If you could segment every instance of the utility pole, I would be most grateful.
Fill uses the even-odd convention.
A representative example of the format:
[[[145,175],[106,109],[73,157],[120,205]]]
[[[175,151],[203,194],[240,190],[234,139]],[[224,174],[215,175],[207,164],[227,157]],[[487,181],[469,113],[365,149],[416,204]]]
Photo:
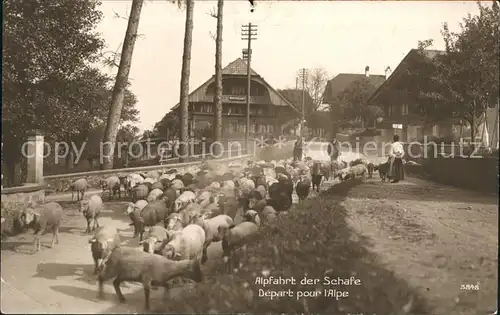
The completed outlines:
[[[306,83],[308,76],[308,70],[304,68],[302,68],[301,70],[300,68],[299,76],[302,80],[302,97],[301,112],[300,131],[300,137],[303,138],[304,136],[304,131],[305,109],[305,97]]]
[[[246,119],[245,142],[245,147],[248,153],[249,148],[250,114],[251,76],[251,57],[252,53],[251,46],[251,41],[257,39],[257,25],[252,25],[252,23],[248,23],[248,25],[242,25],[241,32],[242,40],[247,40],[247,50],[243,49],[243,58],[247,60],[247,78],[246,113]]]

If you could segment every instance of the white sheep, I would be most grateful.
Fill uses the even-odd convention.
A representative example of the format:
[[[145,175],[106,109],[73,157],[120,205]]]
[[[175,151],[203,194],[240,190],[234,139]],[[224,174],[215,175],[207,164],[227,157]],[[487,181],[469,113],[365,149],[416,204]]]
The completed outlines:
[[[247,254],[246,249],[246,245],[255,240],[259,233],[259,228],[256,224],[252,222],[245,221],[235,225],[228,227],[230,228],[223,227],[219,227],[219,233],[222,237],[222,241],[223,257],[226,269],[226,271],[231,272],[234,258],[238,258],[234,254],[237,249],[242,248],[244,252],[244,259],[246,259]]]
[[[348,173],[350,178],[353,179],[357,177],[358,176],[362,176],[363,179],[366,179],[367,172],[367,168],[365,164],[360,164],[353,166],[348,169]]]
[[[164,192],[160,189],[154,189],[148,194],[147,201],[148,202],[150,202],[158,199],[163,193]]]
[[[213,189],[213,190],[217,190],[221,189],[221,186],[219,182],[212,182],[209,187]]]
[[[149,203],[145,200],[138,200],[137,202],[133,203],[129,203],[126,211],[127,215],[130,215],[136,211],[142,211],[142,209]]]
[[[189,204],[194,203],[196,198],[196,194],[194,192],[190,191],[185,191],[175,200],[174,205],[174,212],[177,212],[181,210]]]
[[[128,175],[126,181],[128,182],[128,186],[129,188],[133,188],[139,184],[143,183],[144,182],[144,178],[140,175],[136,173],[133,173]]]
[[[261,216],[264,223],[268,225],[272,225],[276,224],[277,218],[277,213],[275,209],[271,206],[265,206],[262,211],[260,215]]]
[[[173,179],[172,182],[172,187],[176,190],[180,190],[185,187],[183,182],[181,181],[183,180],[177,179]]]
[[[164,227],[160,226],[154,226],[149,230],[147,238],[144,240],[139,242],[139,245],[143,245],[143,249],[145,252],[154,253],[158,251],[161,245],[165,239],[168,239],[168,233],[166,229]]]
[[[206,236],[204,230],[199,225],[189,224],[180,231],[171,232],[168,240],[164,240],[160,250],[163,256],[175,260],[184,260],[188,259],[197,261],[201,261],[203,253],[203,248]]]
[[[225,188],[230,189],[234,189],[235,187],[235,185],[234,181],[230,180],[226,180],[225,182],[224,180],[222,187]]]
[[[217,242],[222,241],[222,236],[219,232],[219,227],[224,227],[228,228],[233,225],[233,219],[227,215],[219,215],[209,219],[205,219],[203,216],[197,216],[192,220],[191,224],[196,224],[202,227],[205,232],[205,242],[203,250],[202,259],[201,261],[204,265],[208,259],[207,250],[209,245],[213,242]]]
[[[212,198],[212,194],[208,191],[203,191],[196,197],[195,202],[197,203],[203,208],[210,204]]]
[[[244,221],[252,222],[256,224],[256,225],[260,227],[261,223],[261,221],[259,215],[257,211],[251,209],[246,211],[243,216]]]

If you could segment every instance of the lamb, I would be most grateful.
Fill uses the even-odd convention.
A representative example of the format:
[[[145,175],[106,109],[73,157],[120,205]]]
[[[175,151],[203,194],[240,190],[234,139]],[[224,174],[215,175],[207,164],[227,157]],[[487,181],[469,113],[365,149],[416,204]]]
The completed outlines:
[[[145,295],[145,309],[150,310],[150,290],[153,285],[168,286],[167,282],[174,277],[182,276],[187,277],[197,282],[203,281],[203,275],[198,261],[189,260],[173,261],[159,255],[148,253],[138,249],[123,247],[117,247],[111,253],[103,262],[100,269],[98,279],[99,293],[98,297],[104,299],[104,282],[115,277],[113,284],[117,295],[120,302],[126,302],[119,285],[124,281],[142,282]]]
[[[133,224],[137,232],[140,236],[140,241],[142,241],[146,226],[153,226],[160,222],[165,220],[169,216],[170,212],[165,201],[163,200],[156,200],[149,203],[143,209],[138,217],[134,218]]]
[[[193,224],[189,224],[180,231],[173,232],[168,240],[164,240],[160,250],[163,256],[173,260],[179,260],[192,259],[197,261],[201,261],[203,256],[203,249],[206,237],[205,231],[199,225]]]
[[[149,191],[148,187],[144,184],[139,184],[139,185],[133,188],[132,188],[131,192],[132,196],[132,202],[135,202],[139,200],[144,199],[144,200],[147,198]]]
[[[146,202],[150,202],[159,199],[160,196],[162,196],[163,192],[161,189],[153,189],[148,195],[148,196],[146,200],[148,201]]]
[[[103,192],[107,190],[109,191],[109,199],[111,200],[113,196],[116,196],[117,191],[118,193],[119,198],[121,198],[121,193],[120,189],[121,185],[120,180],[118,176],[111,176],[106,179],[101,183],[101,187],[103,191]]]
[[[98,268],[104,258],[108,256],[113,250],[115,248],[121,245],[120,236],[117,229],[112,227],[104,226],[98,228],[93,237],[88,241],[91,245],[91,251],[95,266],[94,274],[98,274]]]
[[[40,251],[41,247],[40,237],[51,229],[53,233],[51,248],[54,248],[55,243],[59,244],[59,229],[61,224],[63,213],[62,207],[57,202],[50,202],[34,208],[31,207],[25,208],[20,217],[20,221],[27,226],[33,228],[35,235],[33,253]]]
[[[196,194],[190,191],[185,191],[175,200],[174,204],[174,208],[173,210],[177,212],[181,210],[185,207],[190,203],[194,203],[196,198]]]
[[[362,164],[359,164],[351,167],[350,168],[348,173],[350,178],[353,179],[357,176],[362,176],[364,180],[365,178],[366,180],[367,171],[368,173],[366,165]]]
[[[92,228],[92,231],[99,227],[98,218],[102,209],[103,203],[101,197],[97,195],[92,195],[89,199],[85,199],[80,201],[80,205],[79,210],[83,215],[86,219],[87,223],[86,233],[91,233],[90,225],[92,221],[94,224]]]
[[[245,221],[235,225],[228,227],[224,227],[222,226],[218,228],[220,237],[222,235],[222,241],[223,257],[225,265],[226,271],[229,272],[232,270],[233,261],[235,257],[234,253],[238,248],[243,248],[246,259],[246,245],[250,243],[255,240],[259,233],[259,228],[256,224],[252,222]]]
[[[76,192],[77,196],[77,201],[79,201],[83,198],[88,186],[87,180],[85,178],[81,178],[81,179],[76,180],[70,184],[69,189],[71,189],[72,193],[72,201],[74,198],[74,192]]]
[[[308,196],[310,192],[311,186],[311,180],[305,176],[301,175],[299,182],[297,183],[295,188],[297,196],[298,196],[299,200],[299,202],[303,202]]]
[[[388,173],[390,166],[390,162],[386,162],[386,163],[379,164],[378,166],[374,168],[374,170],[378,170],[379,174],[380,177],[382,182],[385,182],[387,178]]]
[[[137,224],[133,224],[140,216],[140,214],[144,208],[148,203],[147,201],[143,200],[139,200],[135,203],[129,203],[127,209],[127,213],[132,221],[133,222],[129,225],[134,226],[134,237],[136,237],[139,235],[139,231],[137,229]]]
[[[168,239],[168,234],[167,230],[163,227],[159,226],[154,226],[149,230],[148,237],[144,240],[139,242],[139,245],[143,245],[143,248],[144,252],[154,253],[158,253],[161,245],[165,239]]]

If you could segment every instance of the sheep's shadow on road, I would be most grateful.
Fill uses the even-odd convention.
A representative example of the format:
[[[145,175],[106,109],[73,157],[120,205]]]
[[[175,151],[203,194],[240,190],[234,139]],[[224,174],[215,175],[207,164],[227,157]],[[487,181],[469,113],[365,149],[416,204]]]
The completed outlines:
[[[1,244],[1,251],[24,252],[19,250],[22,248],[20,247],[30,246],[31,250],[33,247],[33,241],[2,241]]]
[[[54,285],[49,287],[50,289],[63,294],[77,298],[95,302],[103,301],[98,297],[97,285],[95,289],[90,289],[73,286],[63,285]],[[118,302],[116,295],[111,293],[105,293],[104,300],[110,300],[114,299]]]
[[[76,277],[75,280],[90,283],[94,282],[96,280],[96,276],[93,274],[94,270],[94,264],[74,264],[58,263],[51,262],[47,263],[38,263],[36,273],[32,276],[38,278],[43,278],[51,280],[56,280],[62,277]]]

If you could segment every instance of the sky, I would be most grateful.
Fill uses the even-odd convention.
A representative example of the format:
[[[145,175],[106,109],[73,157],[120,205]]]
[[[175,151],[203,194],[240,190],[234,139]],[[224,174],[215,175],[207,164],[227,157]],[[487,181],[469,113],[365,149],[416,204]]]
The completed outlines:
[[[434,39],[433,49],[445,49],[440,32],[443,22],[448,22],[451,31],[458,31],[460,21],[469,13],[474,14],[478,13],[476,2],[441,1],[387,2],[371,1],[367,2],[355,1],[256,1],[253,13],[249,1],[233,0],[224,2],[222,67],[241,56],[241,50],[246,47],[246,42],[240,39],[241,25],[250,22],[259,26],[257,40],[252,41],[252,68],[276,89],[294,88],[299,68],[324,68],[332,79],[337,73],[364,73],[365,66],[369,66],[371,74],[383,74],[387,66],[394,70],[410,49],[416,48],[419,40]],[[146,0],[142,9],[139,30],[140,37],[136,41],[130,75],[131,90],[137,95],[141,121],[136,125],[142,130],[151,129],[179,100],[185,17],[185,11],[166,0]],[[195,0],[193,38],[190,81],[190,93],[214,74],[215,56],[215,42],[212,37],[216,30],[216,20],[209,13],[216,10],[216,1]],[[104,0],[101,7],[104,17],[97,29],[106,41],[108,52],[120,51],[127,25],[127,19],[132,1]],[[103,72],[114,73],[117,69],[103,68]]]

